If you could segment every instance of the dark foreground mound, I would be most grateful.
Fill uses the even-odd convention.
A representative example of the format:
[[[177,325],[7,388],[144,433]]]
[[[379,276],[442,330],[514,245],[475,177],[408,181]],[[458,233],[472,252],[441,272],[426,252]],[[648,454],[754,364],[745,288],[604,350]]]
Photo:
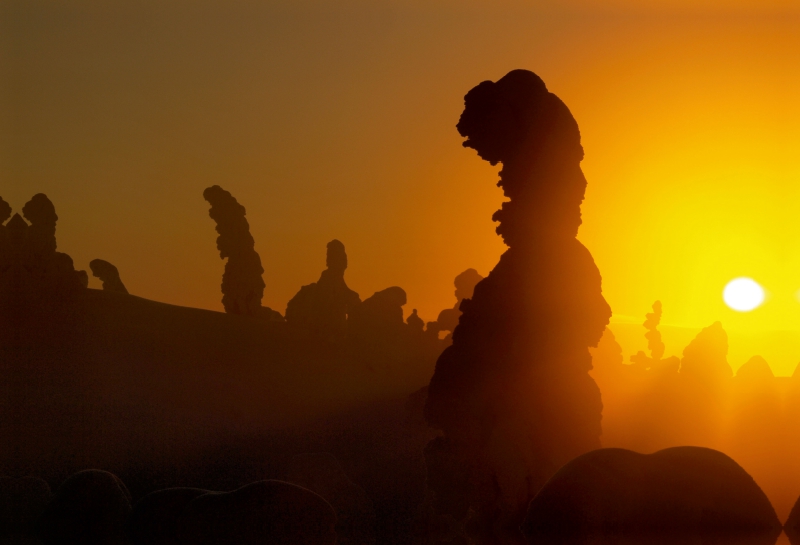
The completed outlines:
[[[34,538],[30,537],[35,532],[35,524],[51,497],[51,491],[49,486],[44,480],[34,477],[15,478],[11,477],[0,477],[0,544],[17,544],[32,543]]]
[[[128,522],[128,532],[131,542],[135,545],[174,545],[178,543],[177,532],[177,522],[182,512],[191,501],[197,497],[210,492],[202,489],[182,487],[184,488],[171,488],[152,492],[141,499],[134,507]]]
[[[336,541],[336,514],[330,504],[317,494],[301,487],[281,481],[268,480],[255,482],[228,493],[208,493],[199,496],[189,502],[177,522],[177,532],[178,542],[187,545],[221,545],[225,544],[250,545],[334,545]]]
[[[752,478],[733,460],[721,452],[701,447],[676,447],[645,455],[622,449],[603,449],[592,451],[569,462],[552,477],[531,502],[523,528],[526,538],[533,543],[552,536],[582,536],[596,534],[644,533],[654,532],[660,535],[691,534],[761,534],[773,536],[780,532],[781,525],[769,500]]]
[[[77,473],[69,478],[60,486],[44,509],[39,522],[42,542],[46,545],[84,545],[88,544],[107,545],[125,544],[125,526],[131,511],[131,497],[126,487],[121,480],[111,473],[100,470],[86,470]]]

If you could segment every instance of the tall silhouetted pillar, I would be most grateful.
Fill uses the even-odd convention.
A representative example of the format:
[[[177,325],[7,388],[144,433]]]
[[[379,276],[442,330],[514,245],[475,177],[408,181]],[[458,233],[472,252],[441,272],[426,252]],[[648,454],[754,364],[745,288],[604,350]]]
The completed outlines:
[[[602,404],[599,389],[589,374],[591,359],[588,348],[597,344],[612,313],[601,292],[601,277],[589,251],[576,239],[586,184],[580,165],[583,155],[578,126],[567,107],[531,71],[515,70],[496,82],[484,81],[465,96],[465,108],[457,127],[467,146],[492,164],[502,163],[499,184],[508,200],[493,217],[508,248],[490,274],[476,285],[472,299],[464,299],[451,346],[439,357],[424,413],[429,423],[444,432],[425,449],[435,510],[463,520],[471,507],[475,514],[466,527],[483,544],[522,541],[518,528],[531,497],[560,466],[576,456],[600,446]]]
[[[209,215],[216,223],[216,229],[218,233],[217,246],[221,259],[227,259],[221,286],[223,295],[222,302],[226,313],[252,315],[259,315],[265,286],[262,276],[264,272],[259,255],[254,248],[254,240],[249,230],[249,224],[245,217],[246,211],[229,192],[216,185],[206,189],[202,195],[210,205]]]

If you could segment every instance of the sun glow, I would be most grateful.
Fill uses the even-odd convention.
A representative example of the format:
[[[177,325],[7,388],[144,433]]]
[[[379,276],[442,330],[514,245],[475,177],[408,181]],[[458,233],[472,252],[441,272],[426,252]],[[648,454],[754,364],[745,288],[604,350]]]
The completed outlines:
[[[765,296],[764,289],[755,281],[749,278],[742,277],[731,280],[725,287],[723,291],[723,301],[732,309],[741,312],[748,312],[757,308],[764,302]]]

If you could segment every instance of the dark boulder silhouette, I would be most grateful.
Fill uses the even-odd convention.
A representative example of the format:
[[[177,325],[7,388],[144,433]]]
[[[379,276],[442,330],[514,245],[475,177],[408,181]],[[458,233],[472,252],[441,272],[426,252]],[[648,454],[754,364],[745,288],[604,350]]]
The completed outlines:
[[[228,493],[207,493],[190,501],[178,521],[178,542],[184,545],[221,545],[225,544],[254,545],[334,545],[336,541],[336,514],[330,504],[317,494],[296,485],[280,481],[269,480],[255,482]]]
[[[216,229],[219,234],[217,244],[221,259],[227,259],[221,287],[223,295],[222,302],[227,313],[255,316],[259,314],[265,286],[262,276],[264,272],[259,254],[254,250],[254,239],[250,233],[249,224],[245,218],[246,210],[229,192],[216,185],[206,188],[203,194],[204,199],[211,205],[209,215],[216,223]]]
[[[34,543],[35,535],[35,523],[50,499],[52,494],[49,486],[44,480],[34,477],[15,478],[11,477],[1,477],[0,482],[0,543]]]
[[[128,525],[128,534],[133,545],[179,545],[177,534],[177,523],[178,519],[188,504],[196,497],[211,492],[207,490],[194,488],[171,488],[156,491],[146,495],[136,503],[129,518]]]
[[[576,239],[586,184],[580,165],[583,155],[578,126],[568,109],[532,71],[514,70],[496,82],[484,81],[465,96],[465,109],[456,128],[478,155],[492,164],[503,163],[498,184],[509,199],[492,218],[500,223],[497,230],[509,247],[491,273],[475,286],[473,297],[460,303],[461,315],[450,346],[439,357],[429,390],[425,412],[428,422],[444,434],[426,449],[430,485],[439,511],[463,520],[471,508],[475,514],[468,527],[475,540],[486,543],[518,542],[522,539],[518,529],[530,499],[557,469],[572,458],[600,446],[602,404],[599,389],[589,374],[591,359],[588,348],[597,345],[612,313],[601,292],[601,277],[589,251]]]
[[[85,470],[72,475],[59,487],[45,508],[39,522],[39,533],[44,545],[124,545],[126,541],[126,523],[131,510],[131,497],[126,487],[119,478],[109,472],[98,470]]]
[[[359,295],[347,286],[344,276],[348,264],[344,244],[337,240],[333,240],[327,244],[326,269],[322,271],[318,281],[302,287],[296,295],[288,302],[285,315],[287,323],[307,329],[313,335],[330,340],[341,340],[345,337],[347,329],[347,317],[361,301]]]
[[[336,531],[338,545],[363,545],[376,543],[375,530],[376,515],[371,501],[364,490],[350,480],[335,457],[327,452],[296,455],[290,462],[286,477],[286,481],[300,486],[318,494],[332,505],[337,515]]]
[[[89,265],[93,275],[102,282],[102,289],[106,291],[113,291],[127,294],[128,292],[121,280],[117,267],[107,261],[99,259],[91,260]]]
[[[548,482],[530,504],[522,530],[529,542],[537,542],[548,536],[574,536],[649,533],[665,535],[725,534],[729,535],[762,534],[774,537],[780,532],[781,525],[769,500],[752,478],[741,466],[721,452],[701,447],[674,447],[646,455],[623,449],[600,449],[578,457],[560,469]]]

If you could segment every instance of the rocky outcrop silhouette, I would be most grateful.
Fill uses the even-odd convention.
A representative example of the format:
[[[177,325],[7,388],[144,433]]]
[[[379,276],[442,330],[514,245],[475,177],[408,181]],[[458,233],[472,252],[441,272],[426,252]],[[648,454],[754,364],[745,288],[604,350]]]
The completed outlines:
[[[215,185],[206,189],[203,194],[204,199],[211,205],[209,215],[216,223],[216,229],[219,234],[217,244],[221,259],[227,259],[221,287],[223,295],[222,302],[226,312],[254,316],[261,314],[261,303],[265,286],[262,276],[264,272],[259,254],[254,250],[254,240],[250,232],[245,209],[230,193],[219,186]]]
[[[425,324],[423,319],[419,317],[417,309],[412,309],[412,313],[411,313],[406,320],[406,323],[409,327],[410,331],[414,332],[414,334],[422,334],[424,330]]]
[[[646,319],[643,325],[647,331],[645,335],[650,353],[649,358],[642,350],[630,358],[633,367],[639,370],[660,369],[668,368],[677,371],[679,364],[677,358],[673,357],[662,360],[665,349],[658,326],[660,323],[662,315],[662,305],[660,301],[655,301],[652,307],[653,313],[646,313]]]
[[[673,426],[682,424],[684,437],[683,444],[713,445],[719,440],[726,409],[726,397],[734,373],[727,361],[728,345],[728,337],[720,322],[716,322],[702,330],[684,349],[680,367],[680,390],[674,398],[680,404],[674,409],[678,414],[673,416]],[[654,409],[663,411],[663,408]]]
[[[461,315],[460,307],[462,300],[472,298],[475,286],[484,278],[474,269],[470,268],[461,273],[454,279],[456,303],[452,308],[442,310],[439,314],[435,322],[428,322],[426,331],[430,334],[438,337],[440,332],[448,332],[446,339],[449,341]]]
[[[550,536],[571,536],[629,534],[652,534],[658,536],[680,536],[700,534],[716,534],[739,535],[751,533],[775,536],[780,532],[781,525],[767,497],[747,472],[733,460],[721,452],[701,447],[675,447],[646,455],[623,449],[600,449],[574,459],[557,472],[530,503],[523,530],[529,542],[539,542]]]
[[[439,358],[430,384],[425,413],[429,423],[443,432],[425,451],[436,510],[462,520],[471,508],[476,513],[468,527],[476,540],[487,543],[519,542],[519,530],[528,502],[552,474],[569,459],[600,446],[602,404],[599,389],[589,374],[591,359],[588,348],[597,344],[612,313],[601,292],[601,277],[589,251],[576,239],[586,184],[580,165],[583,155],[578,126],[567,108],[532,71],[514,70],[496,82],[484,81],[465,96],[465,108],[456,129],[468,139],[463,143],[493,165],[503,163],[498,184],[509,199],[493,217],[508,248],[490,274],[476,285],[472,299],[461,302],[461,315],[450,345]]]
[[[56,232],[57,215],[53,203],[42,193],[33,196],[22,209],[23,217],[16,213],[7,221],[12,211],[7,202],[0,200],[0,223],[6,222],[0,230],[0,297],[4,299],[15,299],[18,310],[28,307],[34,299],[50,305],[64,299],[69,299],[84,289],[89,282],[85,271],[76,271],[71,256],[57,251]]]
[[[102,282],[102,289],[106,291],[111,291],[128,294],[128,292],[121,280],[117,267],[107,261],[99,259],[91,260],[89,265],[93,275]]]
[[[685,348],[681,362],[680,372],[694,377],[705,384],[711,387],[726,379],[732,378],[733,372],[727,361],[728,345],[728,337],[720,322],[716,322],[702,330],[690,344]]]
[[[6,221],[11,217],[12,211],[11,206],[0,197],[0,277],[2,277],[9,266],[11,257],[10,252],[9,241],[7,231],[5,225]]]
[[[407,301],[406,293],[401,287],[393,286],[377,292],[352,309],[348,317],[348,331],[353,340],[364,347],[379,346],[391,349],[404,340],[407,327],[403,317],[403,307]]]
[[[57,252],[56,233],[56,223],[58,219],[54,206],[47,196],[41,193],[36,195],[22,208],[23,216],[30,224],[26,234],[26,242],[27,258],[25,267],[35,283],[39,284],[52,293],[63,293],[69,291],[76,291],[83,287],[82,277],[86,274],[74,270],[72,258],[65,253]]]
[[[188,504],[194,499],[211,491],[195,488],[171,488],[156,491],[146,495],[136,503],[128,520],[128,534],[133,545],[179,545],[177,534],[177,527],[178,519]]]
[[[304,328],[316,336],[330,340],[341,340],[345,337],[347,329],[347,317],[361,301],[359,295],[347,286],[344,276],[347,265],[347,257],[343,243],[335,239],[327,244],[326,269],[322,272],[318,281],[302,287],[296,295],[288,302],[285,315],[287,323]]]
[[[788,517],[783,526],[785,532],[789,538],[792,545],[800,544],[800,497],[798,499],[792,508]]]
[[[300,486],[318,494],[336,510],[337,519],[336,529],[338,545],[370,545],[376,542],[375,531],[376,517],[372,503],[364,490],[350,480],[335,457],[327,453],[310,453],[295,456],[290,462],[286,477],[286,481]]]
[[[39,533],[44,545],[124,545],[127,539],[125,531],[128,517],[131,512],[131,496],[123,482],[113,474],[100,470],[85,470],[72,475],[59,487],[45,508],[39,522]]]
[[[223,543],[235,543],[239,545],[334,545],[336,541],[336,515],[330,504],[317,494],[301,487],[281,481],[267,480],[252,483],[228,493],[210,493],[199,496],[188,503],[178,522],[178,541],[185,545],[215,545]]]
[[[761,356],[755,355],[746,362],[737,370],[736,375],[737,381],[745,381],[751,383],[760,383],[772,381],[775,377],[773,372],[767,361]]]

